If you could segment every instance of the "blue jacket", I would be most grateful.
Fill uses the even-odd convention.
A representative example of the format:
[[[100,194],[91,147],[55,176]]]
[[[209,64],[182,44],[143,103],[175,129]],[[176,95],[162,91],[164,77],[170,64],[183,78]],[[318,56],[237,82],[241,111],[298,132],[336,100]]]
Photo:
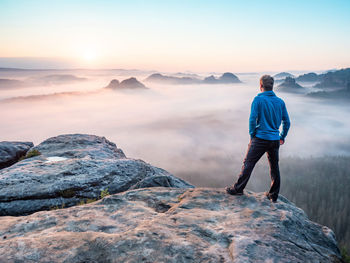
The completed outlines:
[[[287,135],[290,126],[290,122],[287,110],[284,101],[275,95],[274,91],[264,91],[266,92],[259,93],[254,99],[251,106],[251,112],[249,120],[249,133],[252,138],[256,137],[267,140],[284,140]],[[282,131],[280,134],[279,128],[282,122]]]

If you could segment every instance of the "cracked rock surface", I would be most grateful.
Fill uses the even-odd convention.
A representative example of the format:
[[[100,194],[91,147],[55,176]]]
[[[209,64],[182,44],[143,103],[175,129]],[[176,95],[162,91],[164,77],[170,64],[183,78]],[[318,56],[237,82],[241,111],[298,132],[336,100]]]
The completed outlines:
[[[225,193],[224,189],[204,188],[187,189],[157,187],[132,190],[109,196],[92,204],[51,211],[42,211],[28,216],[16,217],[2,217],[0,227],[0,253],[2,262],[152,262],[235,262],[239,263],[260,262],[340,262],[340,256],[333,232],[328,228],[310,221],[302,210],[281,196],[277,203],[272,203],[261,193],[246,192],[244,196],[231,196]]]
[[[39,151],[41,155],[26,159],[4,169],[0,170],[0,216],[10,215],[15,216],[25,215],[35,212],[60,207],[71,207],[89,199],[98,199],[102,190],[107,190],[111,194],[118,193],[130,189],[159,186],[171,187],[188,188],[193,186],[162,169],[153,166],[141,160],[127,158],[121,149],[105,138],[93,135],[79,134],[69,134],[50,138],[33,148]]]

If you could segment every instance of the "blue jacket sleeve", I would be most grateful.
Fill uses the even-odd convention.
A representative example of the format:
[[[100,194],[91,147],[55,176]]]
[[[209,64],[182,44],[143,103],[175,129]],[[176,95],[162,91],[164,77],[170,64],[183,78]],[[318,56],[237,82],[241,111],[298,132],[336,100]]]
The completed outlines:
[[[282,131],[280,135],[280,139],[283,140],[285,140],[286,135],[287,136],[289,128],[290,128],[290,121],[288,113],[286,108],[285,103],[283,103],[282,110]]]
[[[251,111],[249,119],[249,133],[251,138],[253,138],[254,137],[256,133],[257,123],[259,116],[258,117],[259,113],[258,107],[259,107],[258,99],[256,98],[255,98],[252,103],[251,107]]]

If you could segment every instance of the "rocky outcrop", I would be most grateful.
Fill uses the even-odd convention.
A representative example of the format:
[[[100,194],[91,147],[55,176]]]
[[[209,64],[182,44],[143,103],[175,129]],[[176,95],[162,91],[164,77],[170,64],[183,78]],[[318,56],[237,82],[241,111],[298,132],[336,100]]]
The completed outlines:
[[[309,221],[304,212],[282,197],[274,205],[262,193],[258,194],[248,192],[243,196],[230,196],[222,189],[197,188],[193,189],[180,189],[159,187],[133,190],[109,196],[95,203],[52,211],[44,211],[23,217],[2,217],[0,227],[0,255],[3,262],[155,262],[234,262],[239,263],[280,262],[341,262],[340,255],[333,232],[329,228]]]
[[[174,85],[179,84],[177,85],[186,84],[196,84],[202,82],[199,79],[191,77],[181,77],[169,76],[163,75],[159,73],[155,73],[147,77],[145,81],[148,82],[164,84],[169,84]]]
[[[123,89],[147,89],[145,85],[138,81],[136,78],[132,77],[133,78],[126,79],[124,80],[120,83],[118,88]]]
[[[208,77],[203,80],[203,83],[208,84],[224,84],[237,83],[241,83],[241,82],[237,76],[232,73],[228,72],[227,72],[223,74],[218,78],[216,78],[216,77],[212,75]]]
[[[315,73],[311,72],[311,73],[304,74],[297,77],[296,80],[296,81],[303,82],[316,82],[320,80],[321,78],[321,76],[320,76]]]
[[[319,82],[313,86],[314,90],[307,94],[308,97],[323,99],[337,100],[341,101],[342,100],[348,102],[350,98],[350,68],[345,68],[345,69],[330,71],[323,74],[310,73],[299,76],[296,80],[302,82]]]
[[[239,83],[241,82],[237,76],[232,73],[228,72],[227,72],[223,74],[218,78],[217,78],[212,75],[201,80],[196,78],[186,77],[181,77],[167,76],[157,73],[150,75],[145,81],[157,83],[172,84],[222,84]]]
[[[223,75],[219,77],[218,82],[223,84],[228,83],[239,83],[241,82],[237,76],[232,73],[228,72],[227,72],[223,74],[221,74]]]
[[[216,79],[214,75],[210,75],[212,76],[206,77],[203,81],[204,83],[209,84],[214,84],[218,81],[217,78]]]
[[[278,91],[290,92],[295,93],[303,92],[304,90],[304,88],[297,83],[296,83],[295,79],[290,77],[286,77],[284,81],[277,87],[278,89]]]
[[[114,79],[110,82],[108,86],[107,86],[104,88],[117,90],[130,89],[147,89],[147,87],[136,79],[137,78],[132,77],[131,78],[123,80],[124,81],[120,82],[116,79]]]
[[[88,199],[98,199],[102,191],[107,190],[110,194],[125,191],[132,188],[157,186],[180,187],[192,187],[191,185],[162,169],[150,165],[141,160],[126,158],[122,150],[105,138],[92,135],[70,134],[50,138],[30,150],[37,151],[41,155],[26,159],[0,171],[0,215],[24,215],[43,210],[48,210],[54,207],[70,207]]]
[[[111,80],[110,83],[104,88],[111,89],[116,89],[118,88],[120,83],[119,80],[115,79]]]
[[[203,83],[208,84],[224,84],[237,83],[241,83],[241,82],[238,77],[234,74],[229,72],[227,72],[223,74],[218,78],[216,78],[216,77],[212,75],[208,77],[206,77],[203,81]]]
[[[281,72],[277,74],[276,74],[272,77],[275,77],[273,78],[277,80],[286,79],[284,78],[288,77],[294,78],[294,75],[290,73],[286,72]]]
[[[197,74],[189,72],[178,72],[174,74],[174,76],[181,77],[188,77],[196,79],[200,79],[200,76]]]
[[[329,72],[325,74],[321,75],[321,82],[315,85],[316,88],[336,89],[343,88],[341,89],[346,89],[348,84],[350,83],[350,68],[345,68],[347,69],[343,69],[332,72]]]
[[[0,169],[10,166],[18,161],[21,157],[25,155],[30,148],[34,146],[32,142],[19,142],[3,141],[1,142],[0,143]]]

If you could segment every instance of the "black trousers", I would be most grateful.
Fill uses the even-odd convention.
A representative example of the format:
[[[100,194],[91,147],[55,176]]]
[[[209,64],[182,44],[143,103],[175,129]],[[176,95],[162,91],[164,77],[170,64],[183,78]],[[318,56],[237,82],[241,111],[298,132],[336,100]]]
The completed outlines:
[[[279,150],[280,144],[279,140],[266,140],[255,137],[251,139],[251,140],[248,146],[247,154],[244,160],[242,168],[237,181],[234,186],[235,190],[241,193],[245,187],[256,164],[259,160],[264,154],[266,151],[268,159],[270,168],[271,186],[269,192],[270,196],[274,199],[277,200],[280,188],[280,183],[279,160]]]

